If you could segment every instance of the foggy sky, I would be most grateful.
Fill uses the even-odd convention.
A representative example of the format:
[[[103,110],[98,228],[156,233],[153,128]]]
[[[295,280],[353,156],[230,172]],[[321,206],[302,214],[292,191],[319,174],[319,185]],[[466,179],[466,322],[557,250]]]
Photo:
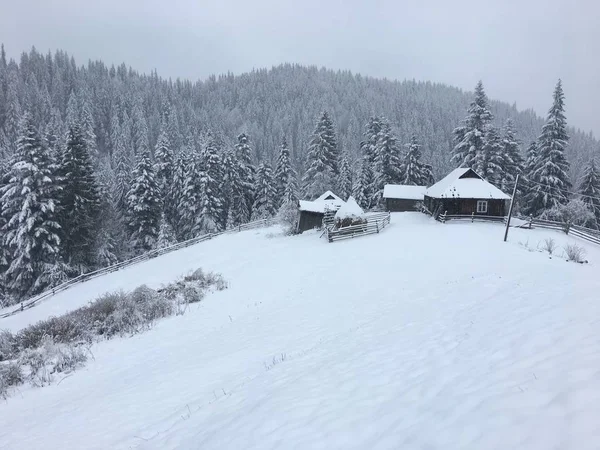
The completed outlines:
[[[600,0],[416,0],[380,1],[307,0],[299,1],[269,0],[199,1],[159,0],[0,0],[0,42],[4,42],[8,55],[15,58],[33,46],[43,53],[61,48],[74,56],[79,65],[90,59],[101,59],[108,64],[124,62],[142,73],[156,68],[160,76],[195,79],[229,71],[238,74],[256,68],[270,67],[285,62],[324,66],[379,77],[436,81],[471,90],[480,78],[491,98],[517,104],[518,109],[532,108],[544,117],[552,101],[552,92],[558,77],[563,78],[568,123],[600,137]]]

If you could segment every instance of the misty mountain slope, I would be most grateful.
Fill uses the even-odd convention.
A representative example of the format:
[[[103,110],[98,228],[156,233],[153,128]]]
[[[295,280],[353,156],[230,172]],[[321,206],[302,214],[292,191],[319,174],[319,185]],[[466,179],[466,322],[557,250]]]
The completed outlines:
[[[97,60],[82,68],[64,52],[44,56],[35,51],[21,56],[19,64],[9,63],[3,68],[0,63],[0,78],[5,89],[0,89],[0,123],[9,141],[14,138],[16,114],[26,109],[31,111],[39,125],[57,122],[56,111],[65,123],[75,108],[69,108],[69,97],[74,97],[71,103],[89,111],[93,122],[99,153],[114,154],[119,151],[115,143],[115,133],[123,132],[126,136],[124,148],[130,153],[135,151],[135,135],[142,119],[147,127],[150,147],[155,146],[161,122],[167,123],[170,140],[177,151],[201,131],[213,130],[229,145],[241,131],[249,133],[257,160],[272,160],[283,136],[287,136],[295,163],[300,167],[304,162],[308,140],[318,113],[325,109],[332,113],[341,146],[352,154],[357,154],[365,125],[370,115],[385,115],[390,121],[403,145],[415,133],[424,145],[423,151],[425,159],[432,163],[438,178],[453,168],[449,161],[449,152],[452,147],[452,131],[464,119],[472,94],[446,85],[427,82],[383,80],[337,71],[288,64],[238,75],[229,74],[211,77],[207,81],[164,80],[156,73],[141,75],[123,65],[109,68]],[[521,111],[505,103],[495,101],[490,104],[498,126],[502,126],[507,118],[514,118],[518,136],[524,148],[541,133],[542,120],[529,110]],[[575,180],[579,177],[582,166],[598,148],[598,143],[591,136],[572,130],[568,154]],[[567,90],[566,99],[568,120],[569,94]],[[548,108],[551,104],[551,92],[548,92]],[[487,92],[491,99],[495,98],[494,92]]]
[[[99,285],[83,284],[54,299],[66,309],[110,289],[156,282],[197,267],[221,272],[230,284],[227,290],[210,295],[183,315],[161,320],[154,329],[133,337],[102,342],[91,348],[96,359],[58,384],[39,389],[26,388],[0,406],[0,447],[30,449],[45,447],[138,449],[241,448],[523,448],[531,449],[566,448],[593,449],[600,438],[598,395],[600,356],[597,330],[600,308],[597,298],[600,282],[595,275],[600,259],[600,249],[550,230],[511,230],[508,243],[502,242],[504,228],[499,224],[439,223],[417,213],[393,213],[391,225],[379,234],[330,244],[313,233],[284,238],[276,228],[227,235],[110,275]],[[553,237],[560,247],[575,242],[587,248],[589,264],[577,264],[533,250],[547,237]]]

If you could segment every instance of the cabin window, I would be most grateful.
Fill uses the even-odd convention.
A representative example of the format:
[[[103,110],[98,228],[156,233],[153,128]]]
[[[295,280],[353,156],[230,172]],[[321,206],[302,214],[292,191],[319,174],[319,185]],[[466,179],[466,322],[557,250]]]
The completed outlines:
[[[478,200],[477,203],[477,213],[487,213],[488,211],[488,201],[484,200]]]

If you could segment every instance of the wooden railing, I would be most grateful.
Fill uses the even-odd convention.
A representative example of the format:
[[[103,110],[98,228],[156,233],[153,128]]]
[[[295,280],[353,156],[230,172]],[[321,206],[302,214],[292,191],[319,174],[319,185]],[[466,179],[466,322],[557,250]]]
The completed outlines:
[[[0,315],[0,318],[8,317],[22,311],[33,307],[44,300],[53,296],[57,293],[64,291],[75,285],[86,281],[121,269],[132,265],[141,262],[154,258],[158,256],[185,248],[213,238],[223,234],[243,231],[251,229],[265,227],[274,223],[274,219],[261,219],[231,228],[222,232],[207,234],[168,246],[163,248],[155,249],[135,257],[95,271],[82,274],[33,297],[21,302],[18,306],[11,310]]]
[[[378,233],[386,227],[390,222],[391,216],[389,212],[383,212],[379,213],[368,213],[365,217],[366,223],[333,229],[327,231],[327,237],[329,242],[331,243],[338,240],[348,239]]]
[[[502,216],[498,216],[478,215],[474,213],[467,215],[451,215],[445,212],[437,216],[437,220],[443,223],[452,220],[460,220],[474,222],[504,222],[506,217]]]
[[[566,222],[553,221],[531,217],[526,217],[520,216],[519,219],[526,221],[526,223],[520,226],[523,228],[541,228],[552,229],[560,231],[596,244],[600,245],[600,231],[577,225]]]

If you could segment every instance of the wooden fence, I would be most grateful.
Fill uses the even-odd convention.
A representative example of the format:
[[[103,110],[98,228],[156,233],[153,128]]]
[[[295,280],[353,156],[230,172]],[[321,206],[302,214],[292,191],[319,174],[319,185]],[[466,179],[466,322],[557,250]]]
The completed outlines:
[[[557,230],[599,245],[600,245],[600,231],[568,223],[548,220],[530,217],[516,216],[516,218],[526,222],[516,227],[529,229],[536,228],[543,228]],[[506,224],[507,216],[485,216],[472,214],[470,215],[449,215],[445,212],[437,217],[437,220],[443,223],[452,220],[461,220],[473,222],[502,222]]]
[[[64,291],[79,283],[113,272],[140,262],[148,260],[164,254],[179,250],[213,238],[223,234],[238,232],[256,228],[266,227],[274,223],[274,219],[262,219],[231,228],[222,232],[206,234],[189,240],[177,243],[167,247],[156,249],[135,257],[95,271],[82,274],[33,297],[20,303],[16,308],[0,315],[0,318],[9,317],[25,309],[31,308],[42,301],[53,296],[57,293]]]
[[[330,230],[327,231],[327,237],[329,242],[331,243],[338,240],[348,239],[378,233],[390,223],[390,219],[391,217],[389,212],[383,212],[379,213],[368,213],[365,217],[367,221],[363,224],[354,225]]]
[[[446,223],[447,221],[454,220],[470,221],[471,223],[476,222],[499,222],[501,223],[505,221],[505,216],[492,216],[471,214],[469,215],[450,215],[445,212],[438,215],[437,220],[442,223]]]
[[[518,218],[527,222],[519,227],[531,229],[534,228],[541,228],[552,229],[560,231],[596,244],[600,245],[600,231],[568,223],[535,218],[531,217],[518,217]]]

